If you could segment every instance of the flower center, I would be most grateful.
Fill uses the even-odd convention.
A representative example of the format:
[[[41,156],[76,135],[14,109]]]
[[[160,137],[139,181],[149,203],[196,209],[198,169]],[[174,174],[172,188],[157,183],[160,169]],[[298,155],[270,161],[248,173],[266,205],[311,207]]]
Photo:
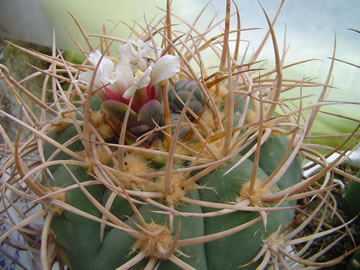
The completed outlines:
[[[117,79],[116,73],[114,70],[112,73],[112,77],[115,82]]]
[[[134,82],[136,82],[136,80],[140,78],[143,74],[144,72],[139,69],[135,72],[134,77]]]

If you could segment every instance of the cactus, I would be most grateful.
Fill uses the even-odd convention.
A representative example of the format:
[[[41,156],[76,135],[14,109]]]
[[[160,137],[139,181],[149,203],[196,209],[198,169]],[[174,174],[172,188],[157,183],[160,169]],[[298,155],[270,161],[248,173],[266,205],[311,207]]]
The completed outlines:
[[[163,228],[169,235],[169,239],[162,243],[162,248],[155,246],[154,250],[149,251],[147,245],[150,245],[151,237],[143,243],[125,231],[109,227],[105,229],[103,241],[99,237],[101,229],[99,222],[89,220],[66,211],[61,215],[53,218],[52,227],[58,243],[68,255],[73,269],[115,269],[137,254],[133,249],[138,246],[148,256],[165,260],[172,259],[173,254],[162,254],[173,244],[174,238],[178,237],[178,241],[210,235],[229,230],[248,223],[256,223],[247,229],[212,242],[181,248],[179,254],[182,261],[196,269],[208,269],[207,264],[212,269],[231,269],[237,266],[245,264],[254,257],[261,247],[264,239],[274,232],[287,226],[293,219],[294,211],[288,203],[282,203],[283,210],[276,210],[268,216],[267,221],[261,221],[257,212],[245,207],[243,211],[230,211],[225,215],[210,217],[204,216],[216,213],[216,208],[206,207],[188,203],[188,200],[218,204],[217,208],[223,204],[229,204],[233,206],[246,194],[245,183],[249,183],[254,165],[252,161],[246,160],[229,173],[223,176],[242,156],[238,155],[225,165],[200,178],[197,184],[182,187],[178,185],[187,180],[183,176],[173,177],[177,182],[173,183],[173,193],[169,193],[167,198],[161,198],[159,202],[166,208],[173,204],[175,210],[184,213],[194,213],[200,217],[180,217],[182,225],[178,225],[179,217],[175,215],[171,230],[168,226],[167,216],[150,212],[162,209],[151,205],[140,206],[138,210],[145,223],[141,222],[134,212],[126,198],[116,195],[110,212],[125,223],[123,225],[134,230],[137,228],[129,221],[137,222],[149,230],[153,228],[160,233]],[[108,192],[101,185],[88,187],[88,195],[78,189],[69,191],[66,196],[66,202],[71,205],[96,217],[100,218],[102,214],[86,196],[90,195],[105,207],[109,197]],[[53,184],[59,187],[65,187],[73,184],[73,178],[80,182],[90,181],[92,177],[81,167],[72,165],[67,168],[63,166],[57,168],[52,177],[56,180]],[[301,177],[301,168],[298,160],[294,159],[292,168],[288,170],[288,179],[283,179],[277,184],[284,189],[300,181]],[[261,181],[265,181],[269,176],[259,167],[256,173],[257,177],[254,195],[256,197],[256,192],[272,192],[264,190]],[[159,269],[179,269],[175,264],[167,263],[162,263]],[[133,165],[129,161],[127,166],[136,166],[142,158],[134,156]],[[273,143],[281,157],[285,152],[286,146],[281,150],[277,147],[278,143]],[[282,135],[272,138],[272,142],[280,140],[287,141]],[[163,192],[160,185],[150,188],[155,192]],[[275,167],[271,168],[272,164],[267,164],[267,170],[271,173],[277,166],[275,161]],[[45,158],[51,155],[47,148],[52,146],[45,144],[45,150],[48,154]],[[69,132],[61,131],[53,137]],[[261,202],[256,202],[259,206],[266,207]],[[275,185],[272,190],[280,190]],[[181,233],[176,236],[178,227]],[[256,200],[250,195],[249,200]],[[247,255],[238,256],[239,252]],[[264,157],[272,153],[264,153]],[[70,126],[65,129],[73,130]],[[127,222],[125,216],[129,217]],[[249,269],[256,266],[252,265]]]
[[[346,210],[352,215],[358,215],[360,211],[360,202],[358,197],[359,193],[359,187],[360,183],[358,182],[352,181],[348,186],[346,190],[345,195],[344,197]],[[351,258],[347,265],[347,270],[352,270],[357,269],[359,268],[360,252],[358,249],[351,257]],[[360,170],[356,175],[356,177],[360,179]]]
[[[44,209],[37,217],[46,216],[41,239],[42,267],[47,270],[55,260],[67,265],[72,269],[229,269],[265,269],[268,265],[289,267],[295,262],[305,266],[319,267],[335,264],[344,257],[336,258],[329,262],[318,262],[318,253],[307,258],[306,249],[313,240],[346,227],[346,222],[336,228],[327,228],[323,218],[316,218],[327,207],[332,185],[329,178],[335,163],[329,164],[315,160],[321,155],[303,143],[321,104],[303,105],[302,98],[297,108],[280,95],[284,89],[300,89],[316,85],[310,81],[284,80],[273,24],[264,11],[275,53],[275,67],[267,74],[259,76],[255,54],[251,63],[240,66],[229,50],[230,1],[227,1],[225,32],[216,38],[192,40],[190,32],[173,40],[170,8],[165,17],[167,33],[161,48],[154,43],[162,31],[140,33],[132,29],[141,39],[120,45],[119,57],[111,57],[94,50],[87,56],[88,63],[78,67],[59,58],[41,56],[54,66],[59,65],[69,72],[67,77],[58,75],[52,66],[45,74],[53,80],[54,104],[49,105],[37,99],[32,99],[43,108],[42,122],[31,119],[34,127],[9,115],[5,115],[33,132],[33,137],[21,146],[18,141],[12,145],[4,130],[0,131],[15,156],[9,162],[16,170],[15,176],[32,191],[29,200],[41,203]],[[190,64],[193,57],[201,57],[200,51],[206,48],[217,50],[211,43],[224,39],[217,71],[210,75],[201,63],[202,76],[197,76]],[[303,159],[312,160],[323,168],[314,176],[303,177],[301,165]],[[31,166],[24,161],[29,146],[36,145],[39,152],[39,161]],[[298,236],[303,228],[313,220],[318,222],[312,237]],[[298,206],[298,199],[319,200],[316,209]],[[58,83],[59,78],[70,85],[65,92]],[[196,51],[192,53],[186,43],[195,42]],[[45,113],[53,114],[50,121]],[[310,112],[306,119],[303,112]]]
[[[346,211],[348,211],[350,215],[351,215],[355,216],[359,214],[360,210],[360,200],[358,196],[360,189],[360,183],[355,181],[352,181],[348,186],[345,193],[344,198]],[[360,179],[360,171],[356,173],[356,177]]]

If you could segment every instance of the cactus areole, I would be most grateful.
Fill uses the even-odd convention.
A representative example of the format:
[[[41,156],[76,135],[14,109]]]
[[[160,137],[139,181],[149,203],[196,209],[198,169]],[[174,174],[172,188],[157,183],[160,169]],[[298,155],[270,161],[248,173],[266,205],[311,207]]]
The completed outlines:
[[[274,83],[248,82],[253,73],[246,65],[239,68],[229,55],[228,46],[224,46],[218,72],[208,76],[206,69],[199,78],[189,67],[191,52],[181,53],[176,46],[177,40],[172,42],[169,30],[161,48],[155,44],[154,39],[163,32],[146,33],[143,40],[130,40],[120,46],[118,59],[93,50],[88,56],[89,64],[81,70],[78,82],[87,92],[80,105],[69,111],[68,116],[57,119],[43,146],[43,156],[51,165],[44,171],[43,184],[55,191],[61,189],[64,196],[56,196],[56,210],[50,224],[57,246],[58,258],[73,270],[153,269],[256,269],[267,247],[275,252],[285,247],[284,242],[274,239],[294,221],[294,187],[298,186],[302,178],[302,171],[297,154],[301,128],[289,117],[276,117],[275,108],[280,105],[281,73],[278,69]],[[229,30],[225,27],[224,42],[228,42]],[[210,46],[211,39],[203,44]],[[199,52],[204,48],[197,44]],[[246,70],[246,76],[238,76]],[[251,89],[256,83],[260,87]]]

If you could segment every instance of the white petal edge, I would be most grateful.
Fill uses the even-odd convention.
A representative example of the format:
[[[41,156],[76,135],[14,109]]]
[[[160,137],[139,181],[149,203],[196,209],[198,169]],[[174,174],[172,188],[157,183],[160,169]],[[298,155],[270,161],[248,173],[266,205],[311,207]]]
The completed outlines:
[[[78,77],[78,80],[87,84],[88,86],[90,83],[93,75],[93,71],[84,71],[86,72],[81,72]],[[101,80],[100,82],[99,75],[96,75],[94,83],[95,88],[99,88],[103,86],[104,85]]]
[[[134,76],[131,68],[129,65],[119,64],[116,67],[116,79],[117,79],[113,84],[111,88],[112,91],[120,95],[128,88],[132,86],[134,83]]]
[[[115,71],[115,67],[113,62],[107,57],[105,55],[102,59],[97,71],[96,77],[105,85],[105,84],[112,83],[115,81],[113,77],[113,72]],[[98,64],[102,55],[98,50],[95,51],[89,54],[89,60],[94,67]]]
[[[101,53],[97,50],[95,51],[90,53],[89,56],[89,62],[94,66],[96,66],[101,56]]]
[[[91,80],[93,73],[92,71],[87,71],[83,72],[80,72],[78,76],[78,80],[82,82],[84,82],[88,84],[89,84],[89,83]]]
[[[156,62],[153,67],[153,70],[151,74],[151,84],[155,84],[161,81],[169,78],[176,74],[176,73],[180,71],[180,60],[178,56],[169,55],[165,55],[156,61]]]
[[[121,64],[128,64],[130,61],[130,57],[131,53],[129,45],[131,44],[127,43],[123,45],[121,45],[118,47],[118,51],[119,59]]]

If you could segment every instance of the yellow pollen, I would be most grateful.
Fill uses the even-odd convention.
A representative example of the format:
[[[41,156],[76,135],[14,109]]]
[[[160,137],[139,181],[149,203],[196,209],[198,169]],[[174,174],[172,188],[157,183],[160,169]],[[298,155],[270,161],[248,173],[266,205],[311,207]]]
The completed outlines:
[[[113,78],[116,82],[117,79],[115,70],[114,72],[113,70],[112,75]]]
[[[134,78],[135,80],[141,77],[144,72],[139,69],[135,72],[135,77]]]

